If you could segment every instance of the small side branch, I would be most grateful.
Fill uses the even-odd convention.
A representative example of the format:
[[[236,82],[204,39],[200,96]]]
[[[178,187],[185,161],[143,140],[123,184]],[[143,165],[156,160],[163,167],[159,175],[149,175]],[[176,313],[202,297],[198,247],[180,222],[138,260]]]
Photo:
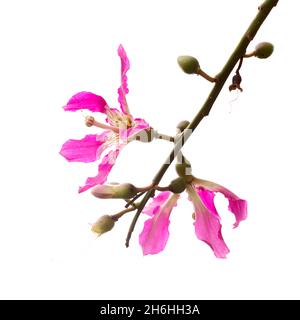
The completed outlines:
[[[197,74],[201,76],[210,82],[215,83],[213,82],[217,82],[217,78],[213,77],[212,77],[203,71],[204,70],[199,69],[197,73]]]
[[[174,137],[164,134],[158,133],[158,131],[155,135],[155,138],[164,140],[172,142],[174,142]]]

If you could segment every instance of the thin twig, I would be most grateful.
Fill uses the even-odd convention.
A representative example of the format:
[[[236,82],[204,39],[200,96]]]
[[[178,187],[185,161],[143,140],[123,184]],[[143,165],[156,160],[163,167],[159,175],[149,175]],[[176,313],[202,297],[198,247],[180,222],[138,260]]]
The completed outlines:
[[[131,206],[135,208],[136,209],[138,209],[139,203],[132,202],[134,203],[130,203],[129,206]],[[132,201],[131,200],[126,199],[124,200],[128,203]]]
[[[158,133],[156,133],[155,136],[155,138],[164,140],[172,142],[174,142],[174,137],[164,134]]]
[[[170,187],[168,186],[163,187],[157,186],[154,187],[154,188],[159,191],[169,191],[170,189]]]
[[[118,213],[111,216],[113,220],[118,221],[118,219],[119,219],[125,214],[129,212],[131,212],[137,209],[137,208],[133,206],[129,208],[127,208]]]
[[[212,77],[205,72],[201,69],[199,69],[197,73],[197,74],[201,76],[210,82],[214,83],[215,82],[218,80],[214,77]]]
[[[242,57],[246,58],[249,58],[255,56],[256,52],[257,51],[252,51],[254,52],[247,53]]]
[[[147,192],[148,191],[144,191],[137,194],[137,195],[130,200],[128,200],[127,205],[126,203],[125,208],[127,208],[131,205],[139,198]]]

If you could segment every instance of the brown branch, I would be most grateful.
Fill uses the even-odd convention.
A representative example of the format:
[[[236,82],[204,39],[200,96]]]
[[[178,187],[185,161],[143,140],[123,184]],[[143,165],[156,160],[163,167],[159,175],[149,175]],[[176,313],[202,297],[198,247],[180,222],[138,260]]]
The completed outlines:
[[[259,11],[248,28],[221,71],[216,77],[217,81],[208,96],[202,107],[188,126],[179,137],[173,149],[168,157],[155,176],[153,181],[154,185],[158,185],[160,181],[178,153],[179,153],[184,144],[195,130],[204,117],[208,115],[212,107],[223,87],[226,81],[237,63],[245,54],[248,46],[255,36],[257,32],[271,11],[277,4],[279,0],[265,0],[259,8]],[[139,216],[146,204],[153,194],[153,190],[147,192],[142,200],[130,226],[126,240],[126,247],[128,247],[131,236]]]

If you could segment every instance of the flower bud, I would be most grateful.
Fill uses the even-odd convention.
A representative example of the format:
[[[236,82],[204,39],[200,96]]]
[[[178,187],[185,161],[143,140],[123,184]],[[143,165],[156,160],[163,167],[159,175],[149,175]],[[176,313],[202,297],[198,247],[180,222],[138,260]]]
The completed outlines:
[[[183,177],[179,177],[170,182],[169,189],[169,190],[174,193],[178,194],[183,192],[186,188],[187,184],[186,179],[182,178]]]
[[[185,130],[190,123],[189,121],[185,120],[181,121],[177,124],[176,128],[179,129],[177,130],[181,132]]]
[[[200,66],[198,60],[195,58],[191,56],[179,56],[177,59],[177,61],[179,65],[184,72],[188,74],[198,74],[199,69],[200,71]]]
[[[91,230],[99,236],[106,232],[110,231],[114,227],[115,221],[111,216],[107,215],[103,215],[94,223],[92,225]]]
[[[117,199],[115,198],[122,199],[129,199],[135,196],[138,192],[137,188],[133,185],[128,183],[123,183],[125,184],[111,185],[99,185],[93,188],[92,191],[92,195],[93,195],[98,198],[105,199],[110,199],[112,198]]]
[[[272,44],[268,42],[261,42],[263,43],[259,43],[255,48],[255,56],[260,59],[265,59],[269,57],[273,52],[274,48],[273,44]]]
[[[178,175],[186,180],[188,180],[192,179],[192,168],[190,163],[185,159],[186,160],[182,163],[177,163],[176,166],[176,171]]]

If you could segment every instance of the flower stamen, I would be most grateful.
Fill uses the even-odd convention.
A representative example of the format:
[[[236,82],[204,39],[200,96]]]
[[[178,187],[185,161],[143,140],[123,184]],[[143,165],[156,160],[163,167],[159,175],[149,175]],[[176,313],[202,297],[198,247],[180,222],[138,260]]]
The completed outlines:
[[[87,127],[95,126],[103,129],[107,129],[112,131],[116,133],[119,133],[119,129],[117,127],[111,126],[104,124],[101,123],[95,120],[95,118],[91,116],[87,116],[85,119],[85,123]]]

